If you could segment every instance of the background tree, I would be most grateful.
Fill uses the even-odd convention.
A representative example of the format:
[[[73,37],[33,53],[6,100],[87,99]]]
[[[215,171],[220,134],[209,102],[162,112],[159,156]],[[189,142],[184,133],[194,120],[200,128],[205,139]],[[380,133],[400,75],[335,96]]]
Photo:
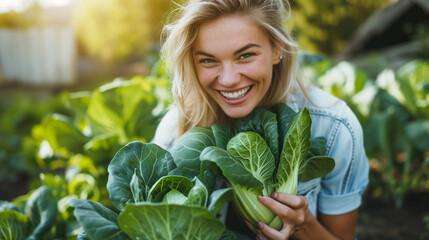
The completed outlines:
[[[328,55],[332,55],[340,50],[345,46],[352,35],[363,22],[373,13],[385,5],[392,0],[373,0],[369,1],[353,0],[327,0],[323,1],[315,0],[291,0],[292,14],[286,25],[292,32],[303,50],[311,52],[316,52]]]
[[[141,58],[148,50],[148,43],[154,42],[158,42],[163,23],[169,12],[177,5],[169,0],[84,0],[79,3],[73,18],[73,25],[79,41],[84,51],[89,54],[107,62],[118,62],[130,58]]]

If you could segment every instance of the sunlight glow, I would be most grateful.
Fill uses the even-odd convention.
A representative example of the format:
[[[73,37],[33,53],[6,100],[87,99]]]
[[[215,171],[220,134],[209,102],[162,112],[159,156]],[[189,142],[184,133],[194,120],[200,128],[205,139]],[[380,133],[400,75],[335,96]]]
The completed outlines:
[[[73,0],[0,0],[0,13],[3,12],[13,11],[20,12],[24,11],[27,7],[31,5],[32,3],[37,2],[43,7],[51,7],[62,6],[70,4]]]

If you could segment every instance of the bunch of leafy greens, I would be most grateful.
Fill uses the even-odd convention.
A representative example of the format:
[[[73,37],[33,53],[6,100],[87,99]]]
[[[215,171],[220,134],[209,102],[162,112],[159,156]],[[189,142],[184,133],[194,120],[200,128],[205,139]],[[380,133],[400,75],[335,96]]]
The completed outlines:
[[[25,240],[42,239],[57,239],[69,237],[73,229],[73,223],[67,217],[67,209],[63,208],[63,203],[67,193],[67,186],[65,182],[62,178],[48,174],[41,174],[42,185],[33,191],[26,195],[21,196],[17,198],[12,202],[4,201],[0,201],[0,239],[16,240],[27,239]]]
[[[274,191],[291,194],[297,194],[298,181],[308,181],[314,178],[323,177],[334,169],[335,163],[332,158],[324,156],[326,141],[322,138],[317,138],[310,140],[311,128],[311,119],[308,109],[303,108],[297,114],[285,104],[278,104],[271,109],[259,108],[254,110],[249,116],[238,120],[234,129],[235,135],[230,140],[222,139],[226,147],[213,146],[205,148],[200,155],[200,161],[215,163],[221,170],[228,183],[235,191],[234,203],[244,218],[252,224],[261,221],[276,229],[280,229],[282,225],[281,219],[257,200],[257,195],[271,195]]]
[[[109,176],[107,187],[112,204],[120,211],[119,215],[101,204],[90,200],[74,199],[69,203],[75,208],[75,215],[79,223],[83,226],[86,236],[92,239],[215,239],[234,239],[234,235],[226,229],[225,225],[219,220],[215,216],[226,202],[231,200],[233,195],[232,189],[226,188],[214,191],[212,187],[208,187],[196,177],[191,179],[181,175],[172,155],[167,151],[155,144],[135,141],[127,144],[117,152],[108,167]]]
[[[325,140],[321,138],[310,139],[311,118],[306,108],[296,113],[285,104],[279,104],[270,109],[257,108],[248,116],[238,120],[233,129],[223,124],[215,124],[210,127],[194,127],[181,136],[169,152],[154,144],[147,144],[139,142],[131,142],[118,151],[108,167],[109,177],[107,188],[113,205],[120,211],[119,215],[100,204],[92,201],[75,199],[70,202],[75,208],[75,215],[90,239],[121,239],[125,238],[140,239],[231,239],[233,235],[215,216],[226,202],[232,199],[244,217],[250,222],[262,221],[278,229],[283,225],[279,218],[257,200],[257,195],[269,195],[275,191],[296,194],[299,180],[305,181],[324,176],[332,170],[335,164],[333,159],[321,155],[325,154]],[[216,179],[220,169],[231,188],[215,189]]]

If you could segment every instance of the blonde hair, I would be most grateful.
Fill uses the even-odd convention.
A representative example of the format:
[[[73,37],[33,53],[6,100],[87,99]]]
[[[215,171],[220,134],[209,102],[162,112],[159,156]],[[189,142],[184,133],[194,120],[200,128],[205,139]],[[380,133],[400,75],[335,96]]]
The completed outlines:
[[[193,54],[193,46],[196,40],[200,25],[226,15],[241,15],[250,16],[261,28],[265,30],[272,44],[282,50],[282,59],[279,64],[273,65],[273,77],[271,85],[260,105],[268,107],[280,102],[286,102],[293,80],[298,82],[298,47],[290,35],[282,26],[282,21],[288,12],[289,6],[286,0],[189,0],[187,4],[179,9],[178,20],[164,27],[163,36],[165,40],[162,50],[162,57],[169,67],[172,75],[172,92],[179,111],[179,126],[178,137],[191,128],[197,126],[209,126],[215,123],[228,123],[229,118],[218,105],[203,89],[197,77],[194,65]]]

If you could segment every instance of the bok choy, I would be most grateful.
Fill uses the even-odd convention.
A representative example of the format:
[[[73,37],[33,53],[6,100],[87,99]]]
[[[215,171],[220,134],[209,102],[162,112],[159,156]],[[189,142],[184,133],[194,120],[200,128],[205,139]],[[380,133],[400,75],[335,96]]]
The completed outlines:
[[[261,108],[257,109],[246,118],[238,120],[234,130],[236,134],[228,142],[225,148],[214,146],[207,147],[202,151],[200,158],[202,165],[206,162],[215,163],[221,170],[225,179],[235,192],[234,203],[244,218],[252,224],[261,221],[276,229],[280,229],[282,225],[281,219],[257,200],[257,195],[271,195],[274,191],[296,195],[299,181],[308,181],[314,178],[322,177],[329,173],[334,167],[335,163],[333,159],[324,155],[325,149],[324,139],[318,138],[310,140],[311,120],[308,109],[304,108],[297,113],[284,104],[279,104],[270,110]]]

